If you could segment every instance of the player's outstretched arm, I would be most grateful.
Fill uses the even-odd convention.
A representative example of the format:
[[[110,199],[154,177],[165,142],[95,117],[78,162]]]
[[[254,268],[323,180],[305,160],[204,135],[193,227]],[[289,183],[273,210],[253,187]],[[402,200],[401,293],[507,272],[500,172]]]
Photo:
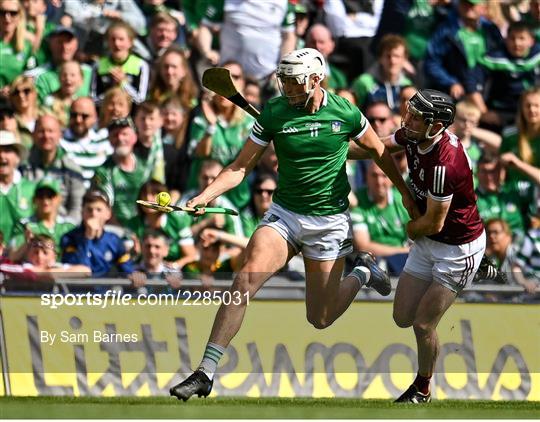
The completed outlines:
[[[356,160],[371,159],[371,155],[362,145],[355,142],[350,142],[348,152],[347,159]],[[385,137],[379,139],[384,143],[384,144],[391,154],[404,150],[402,146],[392,141],[392,135]]]
[[[240,184],[243,180],[253,169],[259,160],[266,147],[258,144],[248,138],[244,146],[235,160],[235,161],[221,171],[217,178],[201,193],[187,202],[187,207],[194,207],[198,205],[206,206],[211,201],[222,194],[230,190]]]
[[[407,225],[407,232],[409,237],[413,240],[423,236],[433,235],[439,233],[442,229],[451,204],[451,199],[443,201],[435,200],[429,197],[427,199],[427,204],[426,213],[420,217],[414,220],[411,220]]]
[[[411,218],[417,218],[419,213],[411,193],[397,168],[395,163],[391,156],[390,151],[377,135],[371,127],[368,128],[362,137],[354,142],[359,146],[367,150],[370,156],[390,179],[402,195],[403,204],[407,210]]]

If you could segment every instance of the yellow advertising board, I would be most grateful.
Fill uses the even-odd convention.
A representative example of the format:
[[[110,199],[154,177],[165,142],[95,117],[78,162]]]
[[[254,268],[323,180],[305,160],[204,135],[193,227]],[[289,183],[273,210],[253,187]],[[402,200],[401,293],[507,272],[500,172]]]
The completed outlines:
[[[126,395],[166,395],[170,386],[176,383],[198,365],[217,309],[216,305],[149,306],[132,302],[104,307],[85,305],[60,306],[55,309],[44,305],[40,298],[4,298],[0,299],[5,337],[6,359],[11,395],[88,395],[103,396]],[[224,356],[214,383],[213,395],[303,397],[343,397],[394,398],[412,382],[416,364],[416,346],[412,329],[400,329],[392,321],[392,303],[355,302],[334,325],[324,330],[316,330],[305,319],[305,304],[301,301],[254,301],[249,304],[244,324]],[[454,304],[440,323],[438,331],[441,344],[441,351],[433,384],[435,398],[462,398],[540,400],[540,307],[536,305],[480,304]]]

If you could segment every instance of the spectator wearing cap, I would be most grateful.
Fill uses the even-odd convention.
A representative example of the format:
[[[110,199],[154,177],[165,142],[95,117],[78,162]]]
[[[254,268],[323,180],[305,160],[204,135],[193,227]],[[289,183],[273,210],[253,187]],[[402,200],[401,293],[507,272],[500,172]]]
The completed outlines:
[[[28,217],[32,214],[32,201],[35,189],[35,183],[21,176],[21,173],[17,169],[20,163],[27,155],[27,150],[15,137],[11,132],[4,131],[0,131],[0,231],[3,233],[6,244],[10,241],[16,227],[23,218]]]
[[[9,245],[10,253],[10,259],[15,262],[20,260],[27,252],[28,246],[31,239],[40,234],[45,234],[53,239],[56,245],[60,246],[60,241],[62,236],[75,227],[75,222],[69,218],[58,215],[58,210],[62,202],[62,198],[61,194],[59,181],[55,179],[43,178],[36,186],[33,200],[34,208],[34,214],[30,217],[22,219],[15,234],[11,240]],[[61,256],[61,251],[57,250],[58,256]]]
[[[96,169],[103,165],[109,156],[113,154],[113,149],[108,139],[108,132],[107,128],[97,129],[97,114],[95,105],[92,99],[88,97],[77,98],[72,104],[69,113],[69,121],[67,129],[63,132],[63,137],[60,142],[61,147],[65,150],[68,157],[82,169],[82,173],[85,180],[85,185],[89,186]]]
[[[335,44],[331,31],[324,24],[317,23],[309,28],[306,35],[306,47],[316,49],[322,54],[326,61],[327,65],[327,75],[325,79],[327,85],[332,91],[348,87],[348,83],[346,75],[340,70],[328,61],[329,56],[334,52]]]
[[[133,121],[129,118],[120,118],[112,121],[108,128],[109,132],[109,140],[114,150],[113,154],[101,167],[96,170],[92,183],[93,186],[106,192],[112,203],[112,208],[114,216],[119,223],[124,224],[138,213],[135,204],[140,188],[149,179],[153,169],[147,167],[144,161],[134,153],[134,147],[137,141],[137,135]]]
[[[63,201],[59,211],[60,215],[68,216],[76,222],[80,222],[81,205],[81,201],[85,191],[83,180],[82,171],[67,155],[60,145],[61,131],[59,121],[53,116],[49,115],[45,115],[38,118],[33,136],[34,141],[34,145],[31,149],[28,164],[22,167],[23,175],[29,179],[37,182],[46,176],[58,180],[60,184]]]
[[[66,62],[75,60],[75,56],[79,46],[78,40],[73,29],[69,27],[58,26],[51,32],[47,38],[50,52],[50,60],[25,74],[34,78],[35,84],[39,99],[42,103],[47,96],[52,94],[60,88],[59,70],[61,65]],[[83,77],[83,83],[77,92],[77,96],[88,96],[90,91],[92,68],[88,64],[82,63],[80,64]]]
[[[0,97],[7,97],[9,90],[9,85],[25,70],[35,67],[35,60],[32,55],[32,46],[30,41],[26,38],[26,34],[24,12],[19,1],[13,0],[0,0],[0,48],[1,54],[0,77]]]
[[[82,224],[64,235],[61,240],[61,247],[63,251],[62,262],[72,264],[80,264],[88,266],[92,270],[92,275],[97,277],[106,276],[115,267],[120,272],[128,275],[133,272],[133,265],[122,240],[118,235],[106,230],[105,225],[112,215],[108,196],[102,191],[93,188],[85,194],[83,199]]]
[[[109,27],[106,33],[108,53],[100,58],[93,68],[92,83],[91,89],[93,98],[99,103],[101,103],[107,90],[118,85],[127,92],[135,104],[139,104],[145,100],[147,94],[149,77],[149,67],[147,62],[131,52],[136,35],[133,29],[126,23],[122,21],[115,21]]]
[[[466,94],[470,94],[477,89],[468,82],[475,79],[470,77],[475,70],[479,60],[486,52],[503,48],[503,40],[497,26],[482,16],[485,9],[485,0],[459,0],[456,12],[452,10],[445,21],[440,24],[429,41],[424,64],[424,70],[427,81],[430,87],[449,93],[454,99],[459,100]]]

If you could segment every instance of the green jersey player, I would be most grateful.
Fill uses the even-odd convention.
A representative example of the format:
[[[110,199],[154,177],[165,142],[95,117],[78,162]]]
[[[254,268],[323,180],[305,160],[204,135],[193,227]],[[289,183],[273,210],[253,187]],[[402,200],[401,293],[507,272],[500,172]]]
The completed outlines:
[[[274,194],[273,203],[249,241],[243,266],[237,274],[231,287],[231,293],[239,292],[243,302],[221,306],[216,316],[210,337],[200,367],[189,378],[170,389],[170,394],[186,401],[193,394],[206,396],[210,393],[217,364],[229,343],[240,328],[249,298],[257,292],[272,274],[279,270],[295,255],[302,252],[306,270],[306,297],[307,319],[315,327],[321,329],[329,326],[346,310],[363,284],[372,287],[382,294],[387,296],[391,290],[388,276],[377,267],[373,258],[367,253],[360,254],[352,272],[341,281],[345,258],[352,250],[352,235],[347,196],[350,190],[345,169],[346,160],[351,140],[369,152],[375,161],[386,173],[401,192],[405,207],[413,214],[414,202],[389,153],[359,110],[344,99],[321,89],[320,85],[325,76],[326,66],[323,56],[315,49],[307,48],[291,52],[282,58],[277,70],[282,96],[270,100],[254,125],[251,134],[236,159],[201,193],[187,202],[187,206],[204,205],[238,185],[255,166],[269,143],[273,140],[279,165],[278,187]]]

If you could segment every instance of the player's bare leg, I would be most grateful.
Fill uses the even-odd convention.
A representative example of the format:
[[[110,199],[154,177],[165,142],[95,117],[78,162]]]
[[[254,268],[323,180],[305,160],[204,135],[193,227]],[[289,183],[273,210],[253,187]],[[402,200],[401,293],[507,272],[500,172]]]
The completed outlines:
[[[185,401],[193,394],[206,396],[211,392],[213,376],[219,360],[225,349],[241,327],[248,301],[276,271],[283,267],[296,252],[282,236],[275,230],[269,227],[260,227],[252,236],[247,247],[245,263],[235,278],[230,290],[232,297],[241,297],[239,303],[222,304],[217,312],[209,339],[201,365],[188,379],[171,388],[170,394]]]
[[[423,296],[431,284],[431,281],[425,281],[406,272],[403,272],[400,276],[398,284],[396,289],[393,307],[393,318],[398,327],[405,328],[411,327],[413,324],[419,304]]]
[[[415,334],[418,348],[418,355],[419,375],[430,378],[433,373],[440,346],[436,330],[437,325],[444,314],[456,298],[456,293],[438,283],[433,282],[423,296],[419,304],[413,324]]]
[[[322,329],[327,327],[340,317],[351,304],[359,290],[364,285],[374,288],[383,295],[388,295],[392,289],[387,274],[380,269],[371,255],[366,253],[359,253],[353,271],[349,275],[342,279],[345,257],[334,260],[321,261],[304,257],[306,272],[306,299],[307,319],[314,327]]]
[[[429,387],[439,350],[439,343],[436,328],[443,315],[455,299],[456,294],[439,283],[426,281],[404,272],[400,278],[396,291],[393,316],[396,323],[399,327],[405,328],[413,326],[417,343],[418,355],[418,374],[413,383],[405,393],[396,400],[396,402],[412,402],[416,403],[429,402],[431,398]]]

